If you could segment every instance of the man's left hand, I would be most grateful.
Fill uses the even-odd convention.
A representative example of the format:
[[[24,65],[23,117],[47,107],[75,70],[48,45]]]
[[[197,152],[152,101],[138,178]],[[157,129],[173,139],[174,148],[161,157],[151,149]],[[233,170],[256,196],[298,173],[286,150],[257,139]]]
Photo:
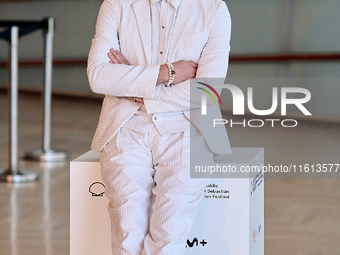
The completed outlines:
[[[109,53],[108,54],[109,60],[110,58],[110,63],[117,64],[121,64],[130,65],[126,58],[122,55],[120,51],[116,50],[115,50],[112,48],[111,48]]]

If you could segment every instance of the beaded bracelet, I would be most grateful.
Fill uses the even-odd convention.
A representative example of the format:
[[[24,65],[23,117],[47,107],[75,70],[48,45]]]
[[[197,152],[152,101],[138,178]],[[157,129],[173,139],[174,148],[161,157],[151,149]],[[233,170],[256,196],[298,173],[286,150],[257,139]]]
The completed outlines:
[[[166,63],[168,67],[169,71],[169,80],[166,84],[166,86],[170,86],[173,82],[175,77],[175,73],[176,73],[172,64],[173,63]]]

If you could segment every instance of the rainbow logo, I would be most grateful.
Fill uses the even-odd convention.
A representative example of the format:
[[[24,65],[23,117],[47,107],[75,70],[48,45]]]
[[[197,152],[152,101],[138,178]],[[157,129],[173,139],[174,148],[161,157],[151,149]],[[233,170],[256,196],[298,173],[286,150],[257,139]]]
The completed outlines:
[[[207,113],[207,99],[206,94],[202,94],[201,107],[201,113],[202,115],[206,115]],[[211,90],[217,97],[221,105],[222,105],[222,102],[220,97],[216,90],[211,86],[205,83],[201,82],[197,82],[197,83],[205,86]],[[206,89],[205,88],[197,87],[195,88],[205,91],[213,100],[215,104],[216,106],[217,104],[217,103],[212,93]]]

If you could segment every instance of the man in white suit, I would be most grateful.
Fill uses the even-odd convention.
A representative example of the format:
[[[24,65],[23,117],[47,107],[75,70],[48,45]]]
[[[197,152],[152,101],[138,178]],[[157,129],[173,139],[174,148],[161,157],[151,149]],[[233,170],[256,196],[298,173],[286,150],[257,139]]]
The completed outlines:
[[[213,164],[214,154],[231,154],[228,137],[223,126],[216,127],[222,136],[209,136],[212,126],[193,115],[200,115],[200,102],[190,102],[190,78],[221,78],[223,82],[228,68],[229,45],[231,26],[230,16],[225,3],[220,0],[104,0],[99,13],[96,28],[96,34],[92,42],[88,62],[88,75],[91,88],[94,92],[105,95],[99,122],[92,144],[92,149],[100,151],[100,158],[103,179],[106,187],[106,194],[110,201],[109,210],[112,227],[112,254],[177,254],[184,254],[186,238],[192,226],[197,206],[201,198],[207,179],[190,178],[190,146],[195,140],[195,146],[199,146],[200,155],[195,156],[207,165]],[[209,103],[208,114],[211,118],[221,118],[219,108]]]

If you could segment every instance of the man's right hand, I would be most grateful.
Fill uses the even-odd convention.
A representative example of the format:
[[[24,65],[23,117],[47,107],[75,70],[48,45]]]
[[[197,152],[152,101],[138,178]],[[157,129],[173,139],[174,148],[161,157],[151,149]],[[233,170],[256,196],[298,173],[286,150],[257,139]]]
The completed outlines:
[[[179,83],[189,79],[191,78],[195,78],[198,65],[195,63],[191,61],[185,61],[181,60],[181,61],[174,62],[173,65],[175,72],[175,78],[173,84]]]
[[[173,83],[171,84],[176,84],[182,82],[191,78],[195,78],[198,65],[191,61],[187,61],[182,60],[172,63],[174,68],[175,74],[175,78]],[[160,71],[158,79],[157,84],[169,81],[169,70],[166,64],[162,65],[161,66]]]

